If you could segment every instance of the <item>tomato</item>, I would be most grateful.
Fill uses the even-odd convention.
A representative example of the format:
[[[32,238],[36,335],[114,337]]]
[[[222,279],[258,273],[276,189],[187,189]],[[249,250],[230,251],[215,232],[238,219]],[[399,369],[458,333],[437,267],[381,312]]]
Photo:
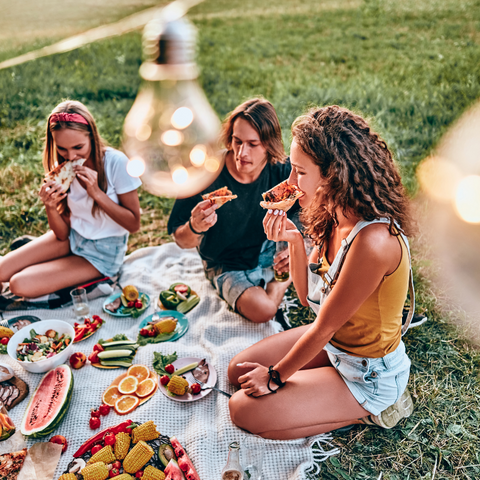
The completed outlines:
[[[88,360],[92,363],[99,363],[98,352],[99,351],[94,351],[89,355]]]
[[[116,438],[114,433],[109,432],[105,435],[104,439],[105,445],[114,445],[116,441]]]
[[[96,429],[100,427],[101,423],[100,418],[91,416],[89,423],[90,428],[92,429]]]
[[[3,337],[2,339],[1,337],[0,343],[3,345],[7,345],[9,342],[9,337]]]
[[[156,331],[152,328],[153,329],[149,330],[148,335],[150,337],[155,337],[156,335]]]
[[[100,405],[99,410],[101,416],[107,416],[110,411],[110,406],[105,404],[101,404],[103,405]]]
[[[130,308],[134,307],[135,305],[135,301],[130,301],[127,303],[127,307]]]
[[[171,378],[167,376],[169,375],[162,375],[160,379],[160,383],[165,386],[169,383],[170,379]]]
[[[119,475],[120,473],[119,469],[116,468],[112,468],[110,471],[109,475],[111,478]]]
[[[135,477],[138,478],[142,478],[144,473],[143,471],[139,471],[135,473]]]
[[[97,418],[100,417],[100,413],[98,409],[91,409],[91,417]]]
[[[148,329],[144,328],[143,327],[140,331],[140,335],[143,336],[149,336],[149,332],[150,332]]]
[[[68,445],[67,441],[65,437],[60,435],[54,435],[49,441],[49,442],[63,445],[62,451],[62,455],[66,450]]]
[[[165,371],[170,374],[173,374],[175,370],[175,366],[174,368],[173,364],[169,364],[165,366]]]
[[[135,303],[135,308],[140,309],[143,307],[143,303],[141,301],[137,300]]]
[[[195,383],[193,384],[192,384],[190,388],[191,388],[193,394],[195,395],[200,393],[201,389],[201,388],[200,384],[196,383]]]
[[[95,445],[94,445],[91,450],[92,456],[103,448],[103,445],[99,444]]]
[[[122,463],[118,460],[116,461],[112,464],[112,468],[116,468],[120,470],[122,467]]]
[[[104,351],[104,347],[99,344],[95,344],[93,348],[94,353],[95,352],[99,352]]]

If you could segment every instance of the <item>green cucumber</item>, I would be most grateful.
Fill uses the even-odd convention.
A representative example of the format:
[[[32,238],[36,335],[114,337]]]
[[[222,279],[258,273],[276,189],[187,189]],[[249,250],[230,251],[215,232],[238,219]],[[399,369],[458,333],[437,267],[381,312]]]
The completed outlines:
[[[119,349],[115,350],[106,350],[98,353],[98,358],[101,359],[109,359],[121,357],[127,357],[131,356],[133,352],[131,350],[127,349]]]
[[[189,311],[199,303],[200,299],[199,297],[195,295],[191,295],[187,300],[183,302],[177,307],[177,311],[181,313],[186,313]]]
[[[187,365],[179,369],[174,371],[174,375],[182,375],[182,374],[194,369],[198,366],[199,362],[194,362],[192,363]]]
[[[130,358],[119,358],[117,359],[106,360],[102,360],[101,359],[100,364],[104,366],[114,366],[129,367],[133,364],[133,360]]]
[[[134,351],[136,351],[137,350],[139,346],[138,344],[133,344],[135,345],[123,345],[118,347],[116,346],[106,346],[108,347],[104,348],[104,351],[109,351],[123,349],[121,350],[128,349]]]
[[[133,340],[120,340],[116,341],[110,341],[101,343],[102,347],[105,348],[113,346],[117,346],[121,347],[127,345],[134,345],[136,342]]]

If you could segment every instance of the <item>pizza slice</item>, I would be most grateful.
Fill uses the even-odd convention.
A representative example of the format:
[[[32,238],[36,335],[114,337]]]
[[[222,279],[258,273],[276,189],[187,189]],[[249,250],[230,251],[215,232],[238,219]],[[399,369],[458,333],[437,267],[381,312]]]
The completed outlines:
[[[288,180],[286,180],[262,194],[264,200],[259,204],[266,209],[274,209],[288,211],[293,206],[297,199],[302,197],[304,194],[296,185],[288,184]]]
[[[24,448],[23,450],[16,452],[0,455],[0,480],[16,480],[19,473],[24,463],[27,452],[27,448]]]
[[[45,181],[51,180],[58,184],[62,186],[64,193],[68,190],[76,175],[73,167],[77,165],[83,165],[86,159],[78,159],[76,160],[63,162],[45,175]]]
[[[233,195],[231,191],[225,186],[221,188],[207,194],[202,195],[203,200],[210,200],[211,204],[216,204],[220,207],[227,202],[232,200],[238,198],[237,195]]]

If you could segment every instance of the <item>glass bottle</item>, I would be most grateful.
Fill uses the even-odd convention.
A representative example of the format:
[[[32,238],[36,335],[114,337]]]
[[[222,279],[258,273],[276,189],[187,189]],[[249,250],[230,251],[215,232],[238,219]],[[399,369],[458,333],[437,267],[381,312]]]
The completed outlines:
[[[289,273],[288,271],[281,273],[277,272],[275,269],[275,264],[274,266],[274,277],[276,281],[281,282],[287,281],[289,278]],[[276,243],[276,248],[275,257],[280,253],[287,249],[288,249],[288,242],[284,241],[279,241],[277,242]]]
[[[4,405],[0,399],[0,441],[3,441],[7,439],[15,433],[15,426],[13,422],[10,418]]]
[[[240,446],[239,442],[232,442],[229,446],[229,452],[227,462],[225,466],[222,471],[221,480],[243,480],[243,473],[242,469],[240,465],[239,452]]]

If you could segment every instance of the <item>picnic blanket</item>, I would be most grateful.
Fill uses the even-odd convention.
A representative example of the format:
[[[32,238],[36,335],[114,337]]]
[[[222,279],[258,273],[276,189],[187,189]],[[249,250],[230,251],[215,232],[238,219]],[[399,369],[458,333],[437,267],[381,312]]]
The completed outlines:
[[[274,321],[263,324],[254,324],[228,309],[227,303],[221,300],[205,276],[198,253],[194,249],[182,250],[173,243],[139,249],[126,258],[119,282],[122,286],[133,284],[141,291],[149,294],[153,302],[140,318],[114,318],[101,310],[105,297],[90,302],[91,314],[99,314],[106,322],[98,332],[88,339],[75,345],[75,350],[89,354],[100,338],[107,339],[118,333],[123,333],[133,340],[137,337],[140,321],[155,311],[154,305],[159,293],[177,281],[185,282],[201,297],[200,303],[188,313],[189,328],[186,334],[178,340],[139,348],[134,361],[152,368],[153,352],[158,350],[163,354],[177,353],[178,357],[204,357],[217,371],[219,388],[233,393],[236,389],[228,382],[227,367],[233,356],[254,343],[277,332]],[[112,410],[108,416],[102,418],[101,429],[115,425],[128,418],[138,423],[153,420],[162,434],[177,437],[190,456],[202,480],[218,480],[227,459],[229,442],[240,441],[246,433],[232,423],[229,414],[227,397],[212,390],[205,398],[189,403],[180,403],[167,398],[160,391],[150,400],[126,416],[119,416]],[[72,402],[64,421],[54,433],[66,436],[70,445],[58,464],[55,479],[63,472],[77,448],[96,432],[89,428],[90,409],[100,405],[102,393],[124,369],[102,370],[89,365],[74,371],[74,389]],[[307,471],[318,471],[318,462],[339,451],[328,443],[332,436],[322,435],[291,441],[266,440],[267,445],[262,480],[299,480],[308,478]],[[71,323],[75,322],[72,307],[54,310],[29,310],[28,314],[35,315],[43,319],[60,319]],[[15,369],[15,374],[27,382],[32,392],[43,375],[28,373],[5,356],[1,356],[0,360],[9,362]],[[27,403],[26,399],[9,413],[19,428]],[[3,316],[7,319],[25,312],[16,311]],[[311,447],[316,442],[315,457]],[[291,413],[295,416],[295,404]]]

